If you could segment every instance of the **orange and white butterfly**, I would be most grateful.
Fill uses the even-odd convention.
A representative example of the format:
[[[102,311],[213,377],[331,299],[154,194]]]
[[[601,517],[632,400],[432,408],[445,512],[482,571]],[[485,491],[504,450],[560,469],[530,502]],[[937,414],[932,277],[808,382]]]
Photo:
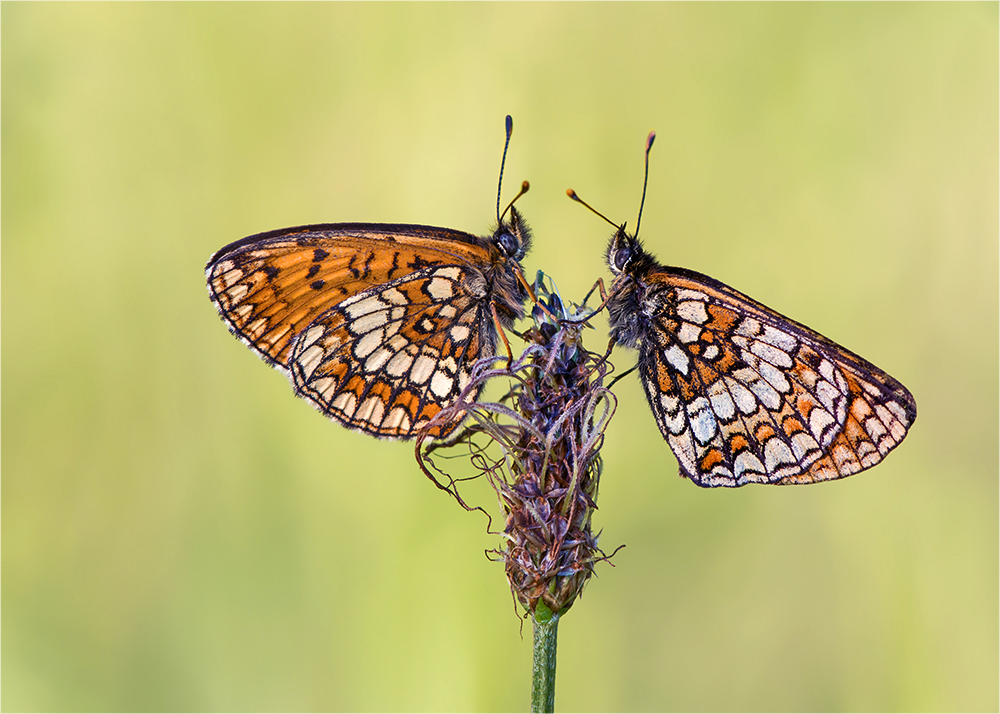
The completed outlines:
[[[343,425],[378,437],[412,439],[469,384],[476,360],[495,355],[499,331],[523,317],[528,292],[520,262],[530,246],[530,230],[512,204],[507,221],[499,214],[499,197],[497,226],[490,236],[478,236],[450,229],[417,225],[349,223],[301,226],[258,234],[225,246],[211,257],[206,267],[209,295],[232,333],[290,380],[294,392]],[[428,429],[428,436],[444,437],[458,425],[451,422]],[[507,116],[507,143],[513,124]]]
[[[712,278],[693,271],[659,264],[622,225],[610,240],[605,259],[615,277],[607,304],[612,342],[638,350],[639,377],[658,425],[676,457],[682,474],[703,487],[807,483],[841,478],[874,466],[902,441],[916,417],[916,403],[907,389],[881,369],[820,334]],[[650,134],[646,148],[648,177],[648,153],[656,134]]]

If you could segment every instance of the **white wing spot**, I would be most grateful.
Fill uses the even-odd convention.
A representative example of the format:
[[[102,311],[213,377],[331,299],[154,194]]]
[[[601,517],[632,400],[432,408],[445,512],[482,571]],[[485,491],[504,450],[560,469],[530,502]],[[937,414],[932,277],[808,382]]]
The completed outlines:
[[[750,343],[750,351],[766,362],[780,367],[791,368],[794,363],[790,355],[784,351],[762,341],[755,340]]]
[[[708,300],[708,296],[702,292],[681,288],[677,290],[676,294],[678,302],[687,301],[693,301],[704,302]]]
[[[805,463],[805,456],[811,451],[818,451],[819,447],[818,443],[806,432],[802,431],[794,434],[790,437],[792,452],[796,460]]]
[[[330,408],[340,411],[345,418],[349,419],[353,416],[357,403],[356,395],[352,392],[342,392],[332,403]]]
[[[702,331],[700,327],[689,322],[682,322],[677,334],[679,340],[684,343],[692,343],[698,340]]]
[[[704,302],[700,300],[690,300],[679,303],[676,310],[678,316],[683,320],[701,325],[708,321],[709,317]]]
[[[435,367],[435,360],[425,354],[421,354],[415,359],[413,367],[411,371],[410,378],[413,383],[421,384],[427,381],[431,376]]]
[[[430,389],[438,398],[443,398],[449,395],[454,386],[454,380],[441,370],[437,370],[434,374],[431,380]]]
[[[734,332],[735,335],[739,335],[747,337],[756,337],[761,330],[761,323],[755,319],[751,318],[744,318],[740,323]]]
[[[886,407],[904,426],[909,424],[910,419],[902,405],[894,401],[890,401],[885,404]]]
[[[234,267],[233,261],[228,260],[221,263],[216,267],[217,277],[226,289],[238,281],[243,278],[243,270]]]
[[[400,306],[404,306],[408,304],[408,300],[404,294],[396,288],[392,287],[384,290],[381,293],[381,297],[389,303]]]
[[[324,354],[324,350],[320,347],[316,345],[311,345],[302,351],[296,359],[302,371],[304,378],[308,380],[319,364]]]
[[[238,284],[231,288],[226,287],[227,292],[224,294],[226,298],[231,301],[240,301],[245,297],[249,290],[247,284]]]
[[[783,464],[787,464],[796,463],[796,460],[787,444],[777,437],[773,437],[764,444],[764,453],[765,463],[768,473],[775,473],[779,466]]]
[[[450,267],[440,268],[433,272],[437,275],[443,276],[452,280],[458,280],[461,275],[461,269],[458,267],[452,266]]]
[[[315,326],[308,329],[299,340],[299,350],[310,346],[318,340],[322,336],[325,331],[325,328],[321,326]]]
[[[398,334],[394,334],[385,341],[385,346],[394,352],[398,352],[410,344],[409,340],[402,335]]]
[[[715,415],[708,401],[705,397],[698,397],[688,405],[687,410],[690,417],[691,427],[697,442],[701,444],[705,444],[709,442],[715,434],[717,426]]]
[[[683,432],[669,437],[668,441],[678,461],[682,471],[689,474],[698,473],[696,458],[696,452],[694,442],[690,430],[686,430]]]
[[[369,356],[365,362],[364,367],[364,371],[371,373],[378,371],[394,354],[384,346],[380,346],[376,351]]]
[[[674,344],[664,351],[664,356],[668,363],[684,375],[687,376],[690,365],[690,360],[687,354],[682,348]]]
[[[723,381],[719,380],[710,385],[707,391],[709,400],[716,415],[720,419],[727,422],[735,416],[735,406],[728,390]]]
[[[391,410],[388,416],[382,424],[383,428],[390,429],[403,433],[408,431],[411,422],[409,413],[403,406],[398,406]]]
[[[391,375],[395,377],[400,377],[408,372],[414,360],[413,356],[409,355],[405,352],[397,352],[393,358],[389,362],[386,366],[386,371]]]
[[[355,412],[354,417],[355,421],[363,421],[375,425],[380,424],[384,414],[384,403],[380,397],[376,396],[370,396],[362,404],[360,408]]]
[[[766,473],[765,467],[757,457],[752,453],[748,451],[743,451],[737,455],[734,461],[734,469],[736,480],[742,479],[744,474],[748,472],[755,475],[762,476]]]
[[[374,312],[368,313],[348,324],[351,333],[355,335],[363,335],[384,326],[388,321],[388,313],[384,310],[379,310]]]
[[[366,334],[356,342],[354,349],[354,354],[357,359],[364,359],[384,342],[384,332],[380,329],[376,329]]]
[[[819,370],[821,375],[831,383],[835,381],[834,370],[834,366],[829,360],[823,360],[820,365]]]
[[[336,379],[332,377],[324,377],[317,380],[311,384],[312,389],[324,396],[328,400],[335,391],[336,385]]]
[[[441,278],[435,277],[430,280],[427,285],[427,291],[430,296],[436,300],[443,301],[452,297],[453,293],[451,281]]]
[[[795,350],[797,346],[797,341],[793,336],[770,325],[765,325],[762,334],[758,336],[758,339],[774,346],[787,353]]]
[[[367,314],[385,309],[386,305],[381,301],[377,295],[373,295],[362,297],[363,293],[356,298],[350,298],[341,303],[341,306],[347,314],[350,319],[355,320],[360,317]]]
[[[666,411],[671,414],[675,414],[679,408],[680,402],[677,397],[666,394],[661,394],[660,397],[661,404]]]
[[[782,402],[780,394],[766,381],[758,376],[753,379],[748,385],[751,391],[767,409],[776,410],[780,408]]]
[[[821,381],[816,385],[815,390],[816,396],[820,402],[828,411],[833,412],[836,408],[836,403],[841,396],[838,390],[829,381]]]
[[[727,380],[730,392],[737,407],[742,414],[749,415],[754,414],[758,408],[756,399],[753,395],[742,383],[731,380]]]
[[[666,410],[662,415],[663,423],[672,435],[678,435],[688,430],[687,418],[683,409]],[[661,401],[666,402],[667,398],[665,395]],[[672,400],[679,405],[678,399]]]
[[[836,434],[835,430],[831,430],[825,439],[824,432],[830,426],[835,424],[835,420],[829,412],[821,408],[817,407],[810,412],[809,419],[809,428],[817,442],[826,446],[831,442]]]
[[[781,370],[766,362],[762,362],[757,365],[759,373],[773,388],[782,393],[786,394],[791,391],[791,386],[785,374]]]

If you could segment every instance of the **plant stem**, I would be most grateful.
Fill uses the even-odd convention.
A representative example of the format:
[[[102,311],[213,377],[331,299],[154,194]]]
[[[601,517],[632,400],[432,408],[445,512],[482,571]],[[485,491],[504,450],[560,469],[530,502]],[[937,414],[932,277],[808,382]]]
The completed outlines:
[[[531,712],[554,712],[557,635],[559,615],[552,611],[539,599],[533,618],[533,658]]]

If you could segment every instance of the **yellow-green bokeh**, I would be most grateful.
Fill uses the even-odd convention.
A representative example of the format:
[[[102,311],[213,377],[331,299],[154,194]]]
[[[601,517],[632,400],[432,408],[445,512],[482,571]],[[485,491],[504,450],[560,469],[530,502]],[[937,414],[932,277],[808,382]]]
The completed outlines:
[[[556,705],[561,710],[997,710],[998,696],[998,5],[987,4],[4,4],[2,13],[2,706],[10,710],[520,710],[529,702],[530,641],[521,637],[501,567],[483,557],[499,541],[416,471],[410,445],[380,442],[341,429],[292,397],[286,382],[227,334],[207,299],[201,267],[214,249],[254,232],[310,222],[414,222],[484,232],[492,221],[505,113],[515,117],[505,194],[527,177],[533,190],[520,202],[537,238],[526,267],[550,272],[565,295],[581,297],[599,275],[608,226],[562,195],[569,186],[615,220],[635,222],[646,132],[657,129],[642,234],[661,261],[709,273],[861,353],[907,384],[917,399],[920,415],[907,441],[875,471],[818,486],[708,491],[681,480],[633,378],[619,383],[619,412],[608,435],[598,524],[607,550],[626,544],[561,623]]]

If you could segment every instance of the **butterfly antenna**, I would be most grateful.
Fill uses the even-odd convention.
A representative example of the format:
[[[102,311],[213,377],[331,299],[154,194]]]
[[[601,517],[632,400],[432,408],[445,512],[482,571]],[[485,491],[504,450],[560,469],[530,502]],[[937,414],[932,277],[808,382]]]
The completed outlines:
[[[567,196],[573,200],[582,204],[592,212],[613,226],[617,229],[619,226],[584,201],[578,195],[573,189],[566,189]]]
[[[498,185],[497,202],[496,208],[497,214],[497,221],[499,226],[501,220],[500,207],[501,194],[503,174],[507,152],[512,133],[513,125],[513,121],[511,116],[507,114],[505,123],[506,135],[505,145],[502,158]],[[526,188],[521,191],[523,193]]]
[[[650,131],[646,141],[645,156],[645,166],[644,179],[641,202],[634,235],[638,238],[640,222],[646,195],[646,191],[648,179],[649,157],[650,150],[654,142],[656,136],[654,131]]]

